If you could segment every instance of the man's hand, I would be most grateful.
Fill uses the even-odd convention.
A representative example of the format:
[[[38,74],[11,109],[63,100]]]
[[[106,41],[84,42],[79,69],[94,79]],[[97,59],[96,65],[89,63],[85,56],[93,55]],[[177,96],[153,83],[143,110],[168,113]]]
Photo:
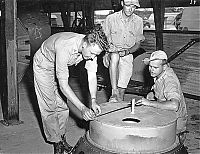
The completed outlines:
[[[92,99],[92,103],[91,107],[94,112],[96,116],[100,114],[101,113],[101,109],[99,105],[96,103],[96,99]]]
[[[119,51],[119,56],[122,57],[123,57],[129,54],[129,50],[127,49],[125,50]]]
[[[84,120],[89,121],[90,120],[94,120],[95,116],[95,113],[90,109],[85,106],[84,106],[81,111],[82,116]]]
[[[137,105],[140,105],[151,106],[151,104],[149,100],[144,98],[141,99],[136,102]]]
[[[155,100],[154,95],[154,93],[153,92],[149,92],[146,97],[148,100]]]

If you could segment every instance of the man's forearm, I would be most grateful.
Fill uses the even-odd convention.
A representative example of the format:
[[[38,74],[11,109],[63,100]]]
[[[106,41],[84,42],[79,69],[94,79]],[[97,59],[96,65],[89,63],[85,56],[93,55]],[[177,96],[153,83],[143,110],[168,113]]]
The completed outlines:
[[[178,109],[178,107],[177,102],[172,101],[168,100],[170,101],[164,101],[160,102],[152,100],[152,102],[151,100],[149,106],[151,106],[157,108],[169,110],[177,111]]]
[[[138,42],[136,42],[134,46],[133,46],[129,49],[128,50],[129,54],[131,54],[135,52],[139,47],[140,49],[140,43]]]
[[[81,111],[85,105],[82,103],[81,102],[77,96],[75,94],[69,85],[67,80],[61,80],[60,82],[59,80],[60,88],[62,92],[67,98],[68,99]]]
[[[89,90],[91,98],[92,99],[96,99],[97,87],[97,77],[95,72],[89,72],[88,70],[87,74],[88,72],[88,78]]]

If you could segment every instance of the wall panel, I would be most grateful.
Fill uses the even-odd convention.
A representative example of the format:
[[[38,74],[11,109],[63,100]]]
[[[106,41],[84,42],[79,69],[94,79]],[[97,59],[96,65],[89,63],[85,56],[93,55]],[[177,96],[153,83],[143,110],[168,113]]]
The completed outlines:
[[[200,42],[196,43],[177,57],[173,60],[170,63],[171,67],[173,68],[179,79],[184,93],[200,96]],[[185,45],[192,39],[200,37],[200,34],[196,34],[170,33],[164,33],[163,35],[164,51],[167,53],[168,57],[169,57],[175,53]],[[155,36],[154,32],[146,32],[144,33],[146,40],[142,43],[142,47],[147,51],[147,53],[140,56],[135,59],[134,64],[134,71],[132,76],[132,80],[140,81],[144,82],[144,69],[145,65],[141,63],[144,57],[148,57],[154,50],[155,52]]]

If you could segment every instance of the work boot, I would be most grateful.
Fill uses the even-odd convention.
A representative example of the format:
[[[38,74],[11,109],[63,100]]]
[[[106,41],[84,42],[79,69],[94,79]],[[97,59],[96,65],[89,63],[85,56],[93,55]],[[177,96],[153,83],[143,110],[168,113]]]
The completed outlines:
[[[64,150],[63,143],[61,141],[57,143],[54,143],[54,154],[64,154]]]
[[[73,149],[73,147],[67,143],[65,136],[66,135],[62,135],[61,138],[62,138],[62,142],[64,149],[65,153],[67,154],[71,154],[71,153]]]
[[[120,98],[118,89],[112,89],[112,94],[109,100],[109,103],[117,103],[121,101],[121,98]]]

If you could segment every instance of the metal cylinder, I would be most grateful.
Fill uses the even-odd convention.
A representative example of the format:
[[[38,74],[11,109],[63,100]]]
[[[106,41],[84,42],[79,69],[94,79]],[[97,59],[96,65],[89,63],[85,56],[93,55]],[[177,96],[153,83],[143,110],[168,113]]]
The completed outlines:
[[[121,153],[162,153],[170,150],[174,148],[178,145],[178,140],[176,137],[176,116],[175,112],[171,111],[157,109],[151,107],[141,106],[139,107],[135,107],[135,111],[133,115],[131,112],[131,108],[127,108],[99,117],[95,120],[90,122],[90,127],[87,138],[93,145],[97,147],[106,151]],[[114,109],[120,108],[127,105],[126,103],[105,103],[101,104],[102,112],[105,113]]]

